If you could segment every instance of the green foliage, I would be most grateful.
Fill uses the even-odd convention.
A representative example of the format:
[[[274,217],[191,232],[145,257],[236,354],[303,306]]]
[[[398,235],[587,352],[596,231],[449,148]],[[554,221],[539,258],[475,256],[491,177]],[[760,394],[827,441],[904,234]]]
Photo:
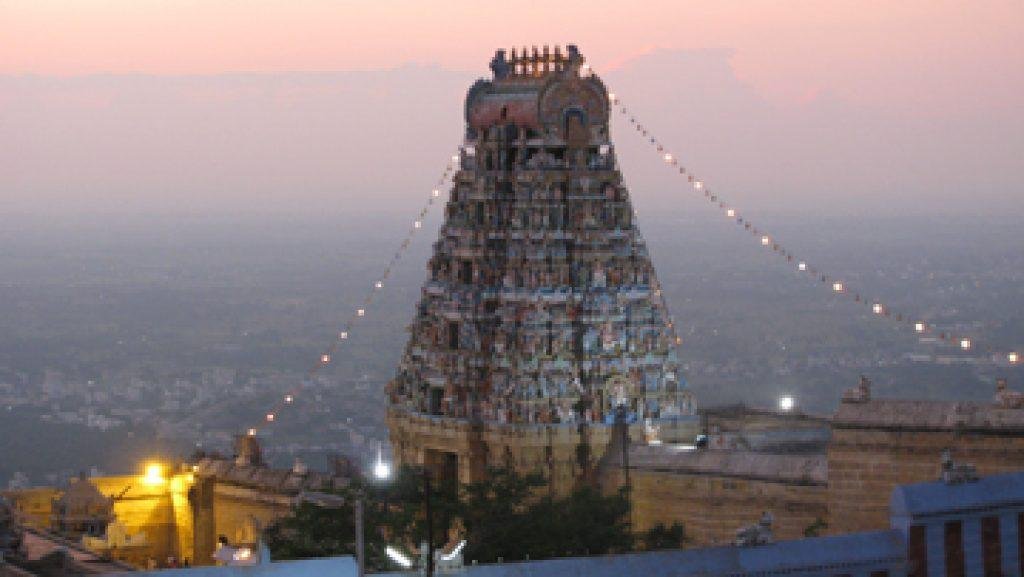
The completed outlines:
[[[568,556],[601,554],[633,550],[634,544],[628,521],[629,503],[625,490],[607,497],[591,487],[581,487],[566,497],[539,496],[547,485],[541,474],[523,475],[501,469],[492,469],[486,481],[459,488],[453,484],[431,485],[434,546],[439,547],[448,541],[449,530],[460,524],[467,538],[465,558],[483,563]],[[292,514],[267,529],[265,539],[274,559],[290,559],[354,554],[354,499],[362,491],[365,501],[364,518],[367,565],[370,570],[393,570],[394,566],[384,556],[384,546],[390,544],[412,553],[427,536],[423,472],[405,468],[387,485],[359,485],[338,493],[345,498],[342,507],[326,508],[307,503],[297,506]]]
[[[302,503],[297,506],[291,515],[268,527],[264,534],[265,543],[271,551],[272,558],[281,560],[354,554],[354,535],[353,510],[350,503],[338,508],[328,508],[309,503]]]
[[[674,522],[670,527],[666,527],[664,523],[658,523],[643,533],[641,539],[646,550],[676,549],[681,548],[689,541],[689,537],[685,534],[685,528],[680,522]]]
[[[828,523],[820,517],[818,517],[809,525],[804,529],[803,534],[805,538],[817,537],[820,536],[821,531],[828,528]]]

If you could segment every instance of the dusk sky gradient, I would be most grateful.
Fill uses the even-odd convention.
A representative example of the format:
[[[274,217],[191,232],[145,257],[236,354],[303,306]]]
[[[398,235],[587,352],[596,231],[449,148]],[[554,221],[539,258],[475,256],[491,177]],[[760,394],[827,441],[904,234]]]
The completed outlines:
[[[344,182],[380,186],[382,194],[404,199],[424,181],[460,134],[462,94],[473,78],[483,75],[495,47],[576,43],[595,68],[653,126],[664,126],[660,136],[712,180],[734,188],[732,196],[758,203],[753,187],[791,191],[773,198],[800,200],[827,187],[846,200],[856,193],[876,201],[908,195],[907,207],[953,202],[969,187],[988,204],[1020,203],[1024,141],[1024,10],[1022,2],[738,2],[622,1],[554,2],[249,0],[0,0],[0,152],[17,163],[0,169],[0,208],[38,211],[38,200],[116,206],[184,199],[197,210],[243,199],[318,202],[293,190],[328,190]],[[620,143],[624,166],[634,185],[664,187],[670,180],[656,180],[628,146]],[[405,148],[407,170],[396,176],[379,157],[417,135],[422,142]],[[267,162],[280,164],[271,179],[266,176]],[[633,137],[618,129],[617,140]]]

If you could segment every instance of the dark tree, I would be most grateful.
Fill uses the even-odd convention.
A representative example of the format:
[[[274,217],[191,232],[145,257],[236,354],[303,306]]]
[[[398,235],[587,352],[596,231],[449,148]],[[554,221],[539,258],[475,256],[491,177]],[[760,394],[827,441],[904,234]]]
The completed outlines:
[[[666,527],[664,523],[659,523],[655,525],[642,534],[641,539],[646,550],[680,549],[690,540],[686,534],[684,526],[678,522],[673,522],[671,526]]]

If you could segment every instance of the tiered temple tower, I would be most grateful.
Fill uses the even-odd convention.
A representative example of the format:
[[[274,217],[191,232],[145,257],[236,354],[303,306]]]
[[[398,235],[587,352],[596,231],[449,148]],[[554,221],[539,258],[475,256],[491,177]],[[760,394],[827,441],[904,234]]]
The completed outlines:
[[[397,462],[427,466],[441,476],[467,482],[482,479],[489,465],[545,472],[558,492],[590,477],[607,446],[615,420],[667,431],[692,428],[694,406],[675,359],[676,337],[622,178],[609,133],[609,94],[573,45],[560,49],[498,51],[490,65],[494,78],[475,82],[465,101],[466,133],[441,228],[398,373],[387,389],[391,438]]]

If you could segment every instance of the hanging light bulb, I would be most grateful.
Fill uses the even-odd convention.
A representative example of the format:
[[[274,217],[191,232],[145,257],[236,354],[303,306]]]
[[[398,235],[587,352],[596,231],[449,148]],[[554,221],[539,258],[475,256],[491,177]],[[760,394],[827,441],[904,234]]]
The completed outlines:
[[[844,286],[842,282],[837,281],[833,283],[833,290],[838,293],[840,293],[844,291]]]
[[[272,422],[275,420],[275,416],[274,413],[268,413],[266,416],[266,421],[268,422]]]
[[[771,241],[769,236],[765,235],[761,237],[761,243],[764,247],[769,245]]]
[[[323,354],[321,357],[321,362],[324,364],[329,364],[331,361],[331,356],[328,354]]]
[[[365,316],[365,309],[360,308],[360,309],[357,310],[357,316],[361,317]]]
[[[962,350],[970,350],[972,346],[972,341],[968,338],[960,338],[959,345]]]
[[[665,153],[663,157],[665,162],[670,163],[672,162],[673,158],[672,154],[668,153]]]
[[[247,432],[247,435],[251,437],[255,436],[256,434],[256,429],[254,428],[249,428]]]
[[[884,306],[879,303],[875,303],[872,307],[873,313],[881,315],[884,311]]]
[[[384,286],[383,285],[382,281],[377,281],[374,286],[375,286],[376,289],[380,289]]]
[[[730,209],[727,210],[726,213],[729,218],[733,218],[737,215],[736,214],[735,210],[730,208]]]
[[[440,193],[441,192],[437,189],[433,189],[432,192],[432,196],[435,198],[439,197]]]
[[[798,270],[801,271],[806,271],[807,269],[807,264],[802,261],[798,263]]]
[[[418,229],[422,227],[422,221],[417,220],[417,221],[414,222],[414,228]]]
[[[287,394],[284,399],[285,403],[291,404],[294,400],[293,396],[291,394]]]
[[[348,338],[348,333],[347,331],[343,331],[339,333],[339,339],[344,340]]]
[[[1015,352],[1011,352],[1007,354],[1007,360],[1010,364],[1014,364],[1018,363],[1019,359],[1018,353]]]
[[[925,323],[921,322],[916,322],[915,325],[915,331],[918,333],[922,333],[924,332],[926,327]]]
[[[699,190],[703,188],[703,184],[701,180],[697,180],[693,182],[694,189]]]

